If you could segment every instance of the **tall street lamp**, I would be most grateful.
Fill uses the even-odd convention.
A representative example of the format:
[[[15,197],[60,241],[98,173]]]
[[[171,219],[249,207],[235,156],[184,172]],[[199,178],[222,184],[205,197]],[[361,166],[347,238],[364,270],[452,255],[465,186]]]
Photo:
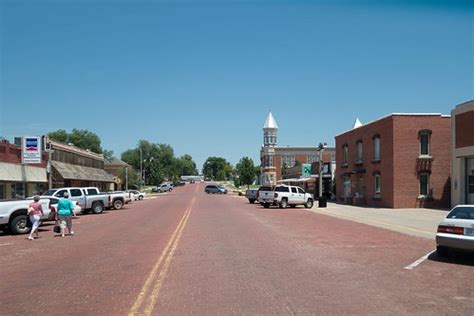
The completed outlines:
[[[322,176],[323,168],[323,152],[327,143],[319,143],[318,147],[319,157],[319,175],[318,179],[319,185],[319,198],[323,197],[322,196],[322,194],[323,184],[322,186],[323,180]]]

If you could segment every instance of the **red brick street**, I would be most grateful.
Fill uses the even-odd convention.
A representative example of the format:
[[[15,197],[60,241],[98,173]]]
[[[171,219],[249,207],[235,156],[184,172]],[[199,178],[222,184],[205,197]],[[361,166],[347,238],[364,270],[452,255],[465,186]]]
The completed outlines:
[[[254,314],[471,314],[474,309],[474,270],[472,257],[439,261],[435,254],[410,271],[403,268],[435,249],[433,241],[311,212],[301,208],[281,210],[277,208],[265,209],[235,195],[206,195],[202,184],[189,184],[178,188],[171,193],[131,204],[118,211],[109,211],[99,215],[85,215],[74,219],[76,236],[54,237],[51,224],[42,225],[40,240],[28,241],[25,236],[0,235],[0,296],[3,315],[113,315]]]

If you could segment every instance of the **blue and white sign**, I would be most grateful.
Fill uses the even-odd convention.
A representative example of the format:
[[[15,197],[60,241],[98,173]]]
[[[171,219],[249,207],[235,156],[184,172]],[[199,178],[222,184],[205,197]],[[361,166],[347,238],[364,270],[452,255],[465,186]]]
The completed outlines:
[[[42,160],[41,141],[41,137],[33,136],[29,137],[23,137],[22,140],[22,163],[27,164],[41,164]]]

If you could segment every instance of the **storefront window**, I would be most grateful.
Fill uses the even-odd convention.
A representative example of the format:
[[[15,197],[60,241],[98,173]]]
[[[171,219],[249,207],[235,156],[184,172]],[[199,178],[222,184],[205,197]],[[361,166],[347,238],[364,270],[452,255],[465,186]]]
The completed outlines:
[[[25,190],[25,184],[23,183],[16,183],[11,185],[11,198],[15,199],[20,198],[25,198],[26,193]]]
[[[0,184],[0,200],[5,199],[5,186],[4,184]]]

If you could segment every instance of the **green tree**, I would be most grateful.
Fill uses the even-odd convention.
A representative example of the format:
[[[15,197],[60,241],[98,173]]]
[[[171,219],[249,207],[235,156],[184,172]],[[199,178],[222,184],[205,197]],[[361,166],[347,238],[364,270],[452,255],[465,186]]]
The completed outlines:
[[[101,141],[98,135],[94,133],[87,130],[79,129],[73,129],[69,136],[68,141],[72,143],[76,146],[84,149],[88,149],[95,153],[102,154],[103,150],[101,146]]]
[[[165,180],[170,181],[177,181],[181,175],[197,175],[196,165],[191,156],[189,155],[184,155],[178,158],[175,157],[173,149],[170,145],[164,144],[155,144],[145,140],[140,140],[136,148],[130,149],[122,153],[121,159],[132,166],[137,170],[140,170],[140,150],[143,170],[143,176],[145,180],[145,184],[159,184]]]
[[[59,129],[59,130],[54,131],[47,134],[49,138],[53,139],[54,140],[67,143],[69,138],[69,134],[63,129]]]
[[[231,177],[233,172],[233,168],[231,164],[221,157],[208,157],[203,166],[202,171],[205,177],[208,177],[214,180],[220,181],[225,180]]]
[[[294,166],[301,166],[301,164],[299,160],[295,160],[295,162]]]
[[[122,167],[118,172],[118,176],[120,179],[122,184],[121,185],[123,189],[125,189],[126,183],[126,176],[128,173],[128,188],[131,189],[138,189],[139,187],[139,173],[132,168],[128,167],[127,170],[128,168],[127,172],[125,167]]]
[[[113,152],[114,154],[113,150],[110,150],[104,149],[103,152],[104,159],[108,162],[111,162],[113,158]]]
[[[179,176],[186,175],[196,175],[198,174],[196,166],[196,164],[193,160],[191,155],[186,154],[176,159],[177,170]]]
[[[236,167],[236,171],[239,176],[240,182],[241,184],[246,185],[249,189],[249,185],[253,183],[255,179],[255,175],[256,176],[254,163],[252,159],[248,157],[242,157]]]
[[[288,167],[286,163],[284,162],[281,169],[281,173],[282,177],[286,175],[288,171]]]
[[[101,141],[98,135],[94,133],[87,130],[79,129],[73,129],[71,133],[67,133],[64,129],[60,129],[55,131],[48,133],[48,137],[54,140],[63,142],[67,143],[71,143],[80,148],[84,149],[88,149],[97,154],[102,154],[103,150],[101,146]]]

